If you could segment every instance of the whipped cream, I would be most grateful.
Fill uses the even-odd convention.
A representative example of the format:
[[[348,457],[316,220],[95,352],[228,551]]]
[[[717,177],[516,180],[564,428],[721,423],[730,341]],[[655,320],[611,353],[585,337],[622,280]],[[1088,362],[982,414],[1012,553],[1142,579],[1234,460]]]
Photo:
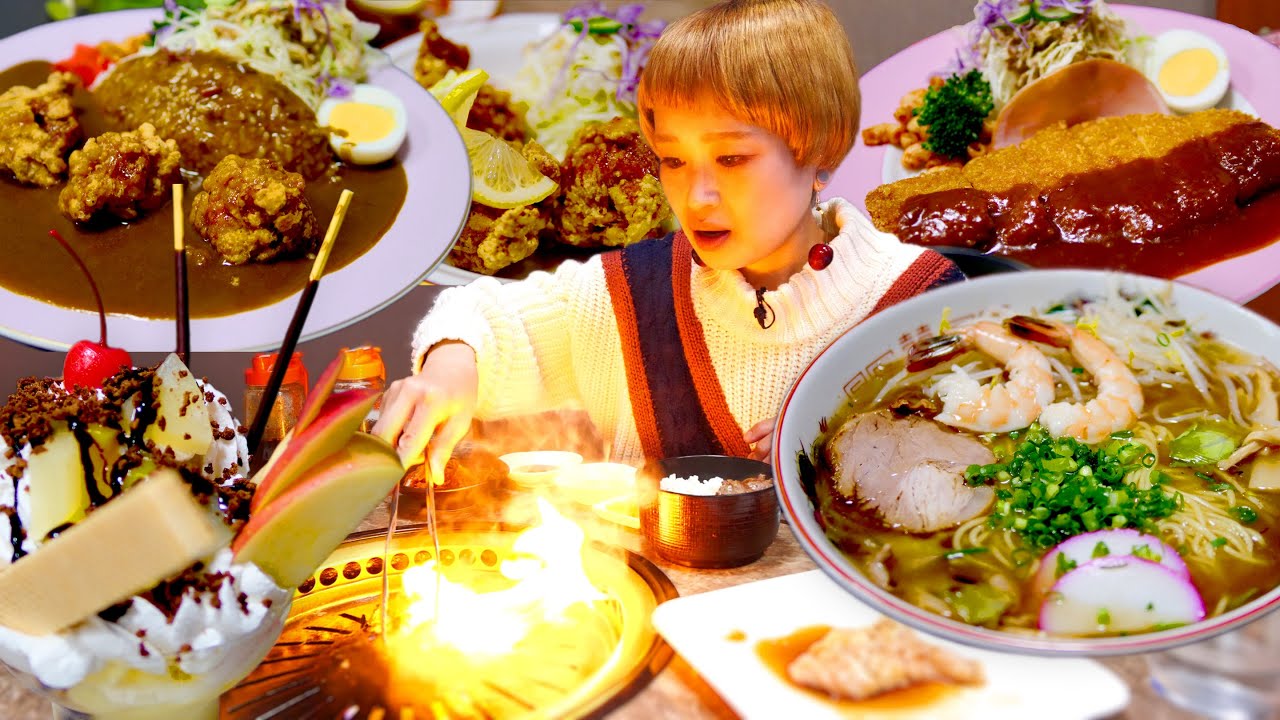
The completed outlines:
[[[47,687],[61,689],[72,687],[113,660],[151,675],[167,676],[176,669],[188,675],[201,675],[229,661],[262,630],[279,630],[264,620],[287,607],[292,591],[278,588],[268,576],[252,564],[233,564],[231,549],[222,549],[203,572],[207,576],[226,574],[217,592],[196,592],[189,587],[172,620],[145,598],[135,596],[127,612],[113,623],[94,616],[63,632],[41,636],[31,636],[0,626],[0,660],[23,672],[30,673]]]

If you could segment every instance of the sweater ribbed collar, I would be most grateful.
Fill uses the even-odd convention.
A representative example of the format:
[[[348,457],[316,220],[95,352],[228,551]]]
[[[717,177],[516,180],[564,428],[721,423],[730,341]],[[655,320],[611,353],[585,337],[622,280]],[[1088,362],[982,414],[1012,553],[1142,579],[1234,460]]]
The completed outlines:
[[[875,283],[890,268],[894,248],[901,246],[895,237],[880,232],[848,201],[836,198],[815,207],[815,218],[827,234],[836,234],[830,243],[834,251],[833,262],[824,270],[815,270],[806,264],[784,284],[764,294],[764,300],[772,307],[776,320],[768,330],[762,329],[752,315],[757,303],[756,291],[737,270],[720,270],[692,265],[692,288],[700,319],[704,324],[713,323],[755,342],[769,344],[807,342],[836,326],[846,327],[859,321],[873,308]]]

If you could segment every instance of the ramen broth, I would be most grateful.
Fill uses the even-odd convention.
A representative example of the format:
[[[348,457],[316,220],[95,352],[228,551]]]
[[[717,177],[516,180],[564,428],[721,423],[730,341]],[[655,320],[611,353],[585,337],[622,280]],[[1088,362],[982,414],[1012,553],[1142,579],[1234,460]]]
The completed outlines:
[[[863,412],[899,408],[898,413],[916,412],[931,418],[928,384],[955,365],[994,368],[993,360],[970,351],[933,368],[904,376],[904,359],[880,365],[852,390],[845,405],[824,424],[813,455],[815,500],[825,532],[865,576],[905,600],[931,612],[971,624],[1007,630],[1036,630],[1041,600],[1030,585],[1048,548],[1033,546],[1012,530],[990,527],[992,509],[960,526],[919,535],[887,528],[880,518],[836,490],[836,478],[822,450],[845,422]],[[1206,616],[1217,615],[1244,604],[1280,584],[1280,541],[1274,528],[1280,517],[1280,491],[1249,490],[1250,471],[1257,454],[1228,473],[1217,469],[1216,464],[1171,468],[1169,442],[1196,426],[1214,428],[1239,442],[1254,426],[1233,420],[1254,408],[1262,385],[1233,382],[1231,391],[1219,378],[1224,369],[1250,368],[1271,374],[1273,388],[1280,388],[1280,376],[1270,364],[1213,339],[1187,332],[1182,340],[1192,343],[1209,365],[1210,394],[1206,400],[1189,382],[1142,382],[1145,404],[1134,432],[1136,442],[1150,433],[1159,438],[1150,474],[1161,473],[1166,494],[1181,493],[1180,510],[1142,530],[1156,536],[1180,553],[1205,604]],[[1208,539],[1186,532],[1188,508],[1212,506],[1220,511],[1211,518],[1211,531],[1223,534]],[[1003,462],[1018,443],[1017,433],[985,434],[956,430],[979,438]],[[1070,369],[1076,364],[1067,351],[1036,345]],[[1075,399],[1068,385],[1056,372],[1056,401]],[[1094,395],[1087,373],[1076,380],[1084,402]],[[1234,411],[1228,396],[1229,391],[1237,396]],[[1247,552],[1239,552],[1238,544],[1251,545]],[[995,482],[997,492],[1009,482]]]

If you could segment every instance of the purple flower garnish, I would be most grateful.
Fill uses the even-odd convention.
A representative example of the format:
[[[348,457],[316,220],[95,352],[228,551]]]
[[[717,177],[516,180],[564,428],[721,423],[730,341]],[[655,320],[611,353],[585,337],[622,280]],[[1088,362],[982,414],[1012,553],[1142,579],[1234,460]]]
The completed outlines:
[[[615,96],[618,101],[634,104],[640,76],[654,41],[660,36],[667,24],[663,20],[639,21],[645,10],[644,4],[634,3],[621,5],[615,11],[609,11],[600,0],[592,0],[582,3],[565,12],[562,19],[567,26],[574,21],[580,22],[581,28],[551,89],[551,97],[560,94],[566,81],[569,68],[581,44],[590,34],[589,22],[594,18],[602,18],[616,21],[621,26],[614,34],[621,41],[621,75],[617,82]]]
[[[333,97],[339,99],[343,99],[351,97],[354,92],[355,85],[351,80],[344,78],[332,75],[326,71],[316,78],[316,82],[323,90],[327,97]]]
[[[164,0],[164,8],[167,14],[172,14],[176,13],[178,9],[178,5],[176,0]]]

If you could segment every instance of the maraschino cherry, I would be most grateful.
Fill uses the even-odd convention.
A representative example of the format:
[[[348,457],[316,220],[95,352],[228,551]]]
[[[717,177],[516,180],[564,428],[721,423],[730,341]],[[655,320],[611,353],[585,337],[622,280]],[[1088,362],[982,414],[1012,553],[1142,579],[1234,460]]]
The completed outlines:
[[[75,343],[66,354],[63,370],[63,382],[66,387],[100,388],[105,380],[124,368],[132,367],[132,358],[125,349],[111,347],[107,343],[107,333],[104,307],[100,293],[88,269],[73,248],[55,229],[48,232],[72,256],[87,280],[93,292],[98,309],[100,324],[100,341],[96,343],[88,340],[82,340]]]

